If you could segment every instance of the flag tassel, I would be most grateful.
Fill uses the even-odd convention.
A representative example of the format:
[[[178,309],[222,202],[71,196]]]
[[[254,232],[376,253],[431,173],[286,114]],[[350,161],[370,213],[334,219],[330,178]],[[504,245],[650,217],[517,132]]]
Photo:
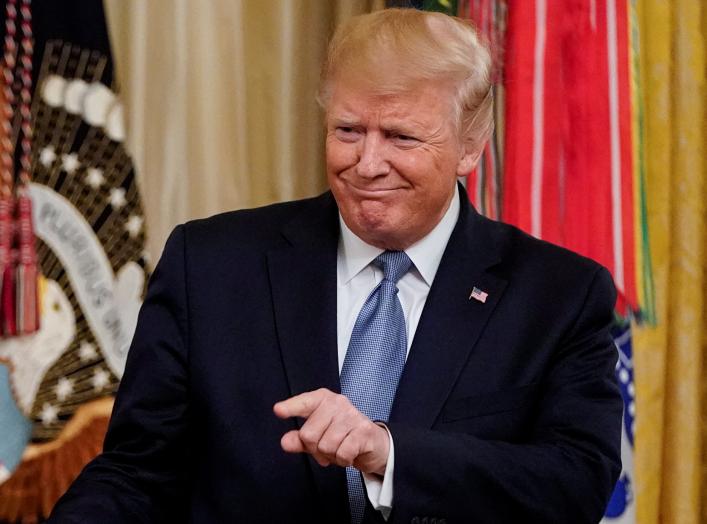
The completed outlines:
[[[32,210],[30,197],[26,193],[25,187],[18,198],[18,240],[19,248],[15,282],[16,306],[16,325],[18,334],[28,334],[39,330],[39,305],[37,283],[39,274],[31,216]]]

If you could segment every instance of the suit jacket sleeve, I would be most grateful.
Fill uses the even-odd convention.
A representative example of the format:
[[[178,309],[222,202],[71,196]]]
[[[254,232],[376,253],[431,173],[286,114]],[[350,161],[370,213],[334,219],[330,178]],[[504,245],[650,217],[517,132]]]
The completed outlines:
[[[419,515],[436,515],[448,522],[488,522],[597,523],[601,518],[608,498],[620,471],[620,422],[622,405],[614,374],[617,353],[609,333],[615,299],[615,291],[608,271],[600,267],[595,273],[573,324],[558,347],[543,384],[538,413],[528,438],[517,442],[484,440],[464,434],[417,428],[391,423],[390,428],[395,444],[394,500],[392,517],[395,522],[412,522]]]
[[[177,510],[184,481],[184,465],[189,459],[184,453],[188,422],[186,365],[188,332],[183,226],[179,226],[170,236],[161,259],[153,274],[140,315],[104,445],[104,452],[87,466],[56,507],[48,522],[74,523],[95,522],[172,522],[171,516],[163,513],[169,507]]]

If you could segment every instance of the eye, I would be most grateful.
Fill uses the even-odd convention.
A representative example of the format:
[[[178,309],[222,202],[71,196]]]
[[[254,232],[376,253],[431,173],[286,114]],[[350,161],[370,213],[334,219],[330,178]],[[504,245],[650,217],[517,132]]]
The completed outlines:
[[[335,128],[335,134],[340,140],[348,142],[355,141],[359,137],[360,133],[356,128],[348,126],[339,126]]]
[[[394,134],[393,138],[395,142],[402,147],[412,147],[416,146],[419,142],[417,138],[411,135],[403,134]]]

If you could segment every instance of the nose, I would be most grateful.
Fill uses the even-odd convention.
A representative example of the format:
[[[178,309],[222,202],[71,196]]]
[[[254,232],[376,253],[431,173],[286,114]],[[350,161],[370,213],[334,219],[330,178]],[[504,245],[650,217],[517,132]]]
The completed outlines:
[[[386,145],[382,136],[377,133],[367,133],[365,137],[361,142],[361,149],[359,153],[359,160],[356,167],[356,171],[359,176],[367,178],[374,178],[378,176],[388,174],[390,170],[390,165],[386,157]]]

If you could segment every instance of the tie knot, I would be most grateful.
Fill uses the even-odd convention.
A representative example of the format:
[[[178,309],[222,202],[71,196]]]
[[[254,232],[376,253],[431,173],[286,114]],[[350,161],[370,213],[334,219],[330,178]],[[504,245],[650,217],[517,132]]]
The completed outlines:
[[[408,271],[412,263],[410,259],[404,251],[385,251],[378,256],[374,261],[375,264],[382,269],[384,275],[384,279],[388,280],[396,284],[399,279]]]

